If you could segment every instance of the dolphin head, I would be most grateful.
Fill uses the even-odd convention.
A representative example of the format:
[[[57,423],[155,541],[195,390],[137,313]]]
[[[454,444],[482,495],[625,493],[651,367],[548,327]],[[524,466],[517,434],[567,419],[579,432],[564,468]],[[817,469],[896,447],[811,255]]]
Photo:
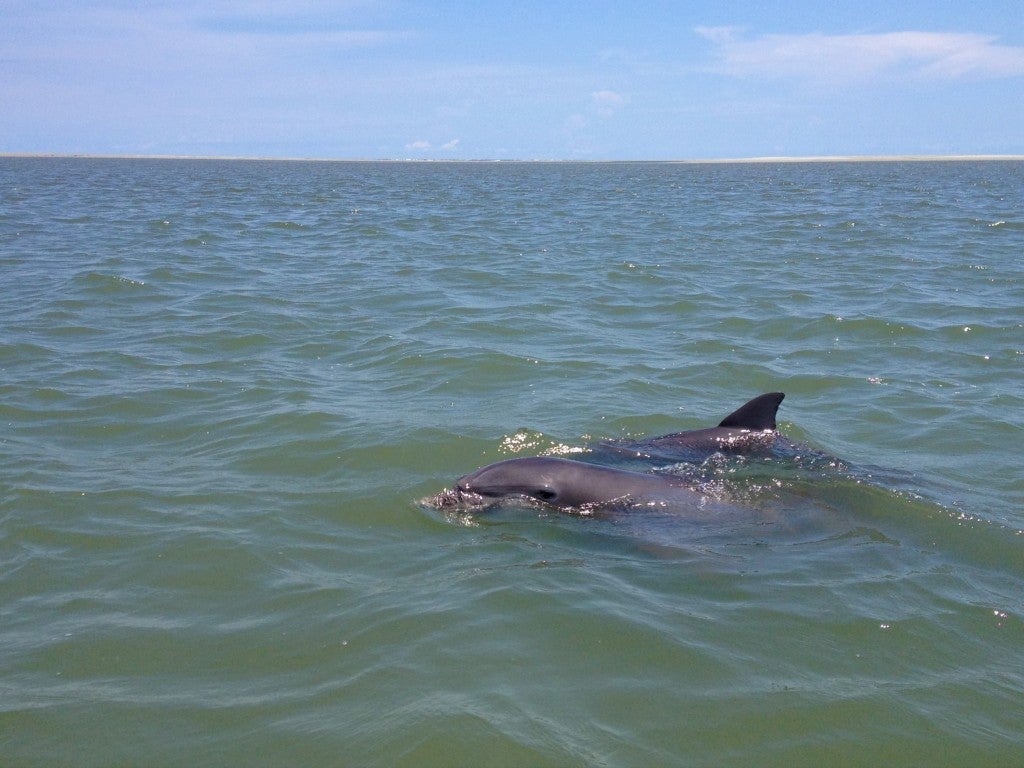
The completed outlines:
[[[491,504],[507,498],[529,499],[562,508],[592,508],[602,505],[678,493],[677,484],[663,477],[638,473],[577,461],[552,457],[532,457],[506,460],[484,467],[457,479],[453,493],[460,503],[479,505]]]
[[[566,468],[562,465],[564,460],[544,457],[507,460],[486,466],[458,479],[455,484],[455,493],[461,501],[472,503],[487,504],[509,497],[525,498],[556,505],[571,505],[578,502],[574,499],[565,500],[562,478]]]

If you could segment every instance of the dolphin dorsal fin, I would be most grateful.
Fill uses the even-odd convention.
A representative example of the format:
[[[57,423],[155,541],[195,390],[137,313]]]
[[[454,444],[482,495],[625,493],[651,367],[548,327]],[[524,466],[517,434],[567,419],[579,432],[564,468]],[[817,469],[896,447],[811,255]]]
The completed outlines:
[[[718,426],[723,427],[743,428],[753,430],[776,430],[776,413],[785,395],[781,391],[757,396],[724,418]]]

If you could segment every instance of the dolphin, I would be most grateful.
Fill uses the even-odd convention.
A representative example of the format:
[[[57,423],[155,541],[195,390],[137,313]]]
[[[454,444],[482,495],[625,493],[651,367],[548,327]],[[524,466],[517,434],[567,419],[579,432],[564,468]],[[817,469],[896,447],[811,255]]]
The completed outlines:
[[[437,497],[439,502],[466,504],[474,506],[488,505],[510,498],[534,500],[559,508],[587,510],[599,506],[613,504],[626,507],[644,504],[676,504],[681,503],[702,505],[708,497],[687,487],[682,478],[636,472],[554,457],[532,457],[505,460],[481,468],[458,479],[452,491]]]
[[[785,396],[781,391],[759,395],[728,415],[715,427],[684,431],[636,441],[624,440],[603,441],[599,445],[601,449],[638,458],[667,458],[677,461],[702,460],[715,453],[755,453],[759,451],[770,451],[782,437],[776,430],[776,417],[778,409]]]

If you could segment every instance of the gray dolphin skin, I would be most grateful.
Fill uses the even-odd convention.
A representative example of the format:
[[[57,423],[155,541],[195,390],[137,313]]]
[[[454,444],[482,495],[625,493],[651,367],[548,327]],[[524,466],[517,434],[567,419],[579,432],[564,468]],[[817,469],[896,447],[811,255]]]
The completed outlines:
[[[759,395],[728,415],[715,427],[685,431],[637,441],[619,440],[601,442],[599,448],[614,452],[630,454],[636,456],[658,456],[681,460],[699,460],[717,452],[728,453],[743,453],[770,450],[781,437],[776,430],[776,417],[778,409],[785,396],[781,391]]]
[[[453,492],[457,502],[481,505],[491,504],[507,498],[524,498],[536,500],[561,508],[584,508],[616,502],[627,504],[645,502],[676,502],[682,500],[698,503],[704,496],[687,488],[680,479],[623,470],[555,457],[533,457],[506,460],[483,467],[458,479]]]

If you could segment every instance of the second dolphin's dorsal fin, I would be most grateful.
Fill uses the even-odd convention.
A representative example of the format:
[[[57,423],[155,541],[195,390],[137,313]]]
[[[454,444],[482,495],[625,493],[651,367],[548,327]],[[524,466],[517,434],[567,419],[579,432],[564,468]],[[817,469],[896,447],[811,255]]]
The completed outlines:
[[[718,426],[756,430],[776,430],[776,413],[785,395],[781,392],[763,394],[754,398],[724,418]]]

